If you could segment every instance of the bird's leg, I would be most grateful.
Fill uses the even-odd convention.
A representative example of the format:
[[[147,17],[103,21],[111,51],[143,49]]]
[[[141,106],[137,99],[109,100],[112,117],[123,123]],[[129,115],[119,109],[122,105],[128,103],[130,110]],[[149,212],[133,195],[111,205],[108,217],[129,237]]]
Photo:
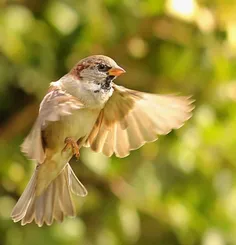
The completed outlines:
[[[69,148],[71,148],[73,153],[73,155],[75,155],[77,159],[78,159],[80,155],[79,151],[79,147],[77,143],[73,138],[69,137],[67,137],[64,142],[65,142],[66,145],[65,146],[62,151],[63,152],[67,150]]]

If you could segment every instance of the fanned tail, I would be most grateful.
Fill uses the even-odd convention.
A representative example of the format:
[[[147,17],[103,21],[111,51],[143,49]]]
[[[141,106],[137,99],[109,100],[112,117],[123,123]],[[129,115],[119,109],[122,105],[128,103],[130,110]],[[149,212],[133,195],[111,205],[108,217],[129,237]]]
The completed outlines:
[[[38,197],[36,194],[36,185],[41,183],[37,183],[37,168],[35,171],[22,195],[16,204],[12,212],[11,216],[14,222],[21,221],[21,224],[24,225],[33,221],[40,227],[45,223],[48,225],[52,224],[54,219],[59,222],[62,222],[65,216],[75,216],[75,211],[73,203],[71,196],[71,191],[75,194],[81,196],[87,195],[87,191],[80,181],[77,178],[74,173],[69,164],[68,163],[61,172],[48,186]]]

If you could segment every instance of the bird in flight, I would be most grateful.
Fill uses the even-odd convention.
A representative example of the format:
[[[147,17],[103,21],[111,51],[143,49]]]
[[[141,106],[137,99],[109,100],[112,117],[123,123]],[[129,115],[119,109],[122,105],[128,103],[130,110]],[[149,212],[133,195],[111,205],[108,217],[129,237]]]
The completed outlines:
[[[109,157],[114,154],[118,157],[124,157],[129,155],[130,151],[141,147],[144,143],[156,140],[159,135],[166,135],[173,129],[178,129],[190,118],[193,107],[193,100],[189,97],[169,95],[159,95],[135,91],[115,84],[114,79],[126,72],[113,59],[102,55],[94,55],[81,60],[65,75],[57,81],[51,83],[47,93],[41,102],[37,119],[31,131],[22,144],[22,150],[30,159],[34,159],[37,163],[35,170],[26,188],[13,209],[11,216],[14,222],[20,221],[24,225],[33,221],[40,227],[44,224],[51,225],[54,220],[61,222],[65,216],[75,216],[75,210],[72,200],[71,193],[80,196],[87,196],[87,190],[78,179],[69,164],[70,159],[75,155],[79,159],[80,147],[89,147],[96,152],[101,152]]]

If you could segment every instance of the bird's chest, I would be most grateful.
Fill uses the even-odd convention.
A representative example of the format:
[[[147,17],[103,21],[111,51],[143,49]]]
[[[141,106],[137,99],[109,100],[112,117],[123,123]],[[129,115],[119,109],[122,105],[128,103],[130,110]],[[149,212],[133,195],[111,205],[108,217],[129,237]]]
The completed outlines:
[[[63,121],[65,128],[65,133],[72,136],[73,137],[78,140],[78,139],[87,135],[92,129],[99,114],[99,110],[93,110],[84,109],[76,111],[70,118],[65,118],[64,123]]]
[[[85,109],[81,109],[79,110],[74,112],[72,115],[61,118],[61,120],[53,123],[50,125],[48,127],[45,131],[46,136],[47,135],[49,134],[53,137],[45,137],[50,139],[52,139],[51,140],[47,142],[48,147],[53,148],[63,148],[65,143],[64,142],[67,137],[70,137],[77,141],[78,140],[82,138],[86,139],[91,131],[98,117],[100,110],[96,109],[97,110]]]

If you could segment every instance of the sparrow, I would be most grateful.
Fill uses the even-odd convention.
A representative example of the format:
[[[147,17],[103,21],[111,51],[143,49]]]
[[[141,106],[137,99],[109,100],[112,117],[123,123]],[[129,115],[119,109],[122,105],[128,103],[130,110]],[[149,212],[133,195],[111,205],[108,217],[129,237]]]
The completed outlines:
[[[81,147],[89,147],[96,152],[101,152],[110,158],[113,154],[121,158],[128,156],[130,151],[141,147],[144,143],[156,140],[159,135],[166,135],[173,129],[179,129],[191,116],[191,112],[194,107],[191,97],[168,95],[159,95],[132,90],[117,85],[112,81],[125,72],[113,59],[102,55],[94,55],[81,60],[65,75],[56,82],[51,82],[47,93],[41,102],[37,119],[31,131],[22,144],[21,148],[28,158],[35,160],[37,164],[33,174],[23,193],[13,209],[11,216],[14,222],[21,221],[22,226],[33,221],[40,227],[44,224],[51,225],[54,220],[62,222],[65,216],[75,216],[75,210],[72,200],[72,193],[79,196],[87,196],[87,190],[76,176],[69,164],[70,159],[74,156],[79,157]]]

